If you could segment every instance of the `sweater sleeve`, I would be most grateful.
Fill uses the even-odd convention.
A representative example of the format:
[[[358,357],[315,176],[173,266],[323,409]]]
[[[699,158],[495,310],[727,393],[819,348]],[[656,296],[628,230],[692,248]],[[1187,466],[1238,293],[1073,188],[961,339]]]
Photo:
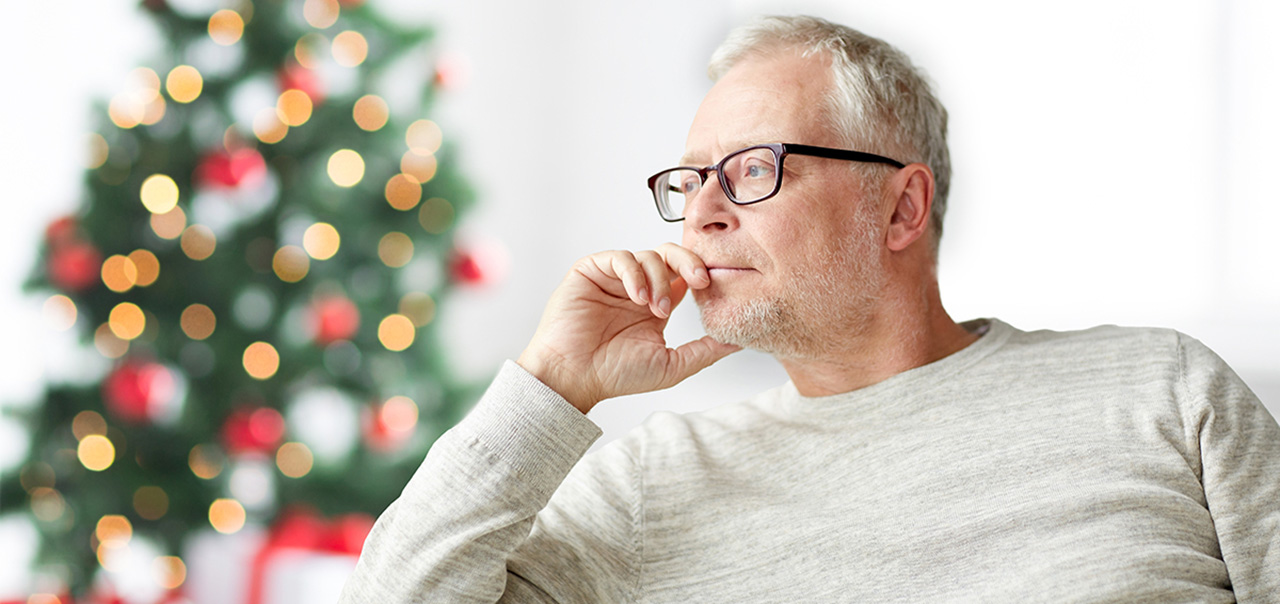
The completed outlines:
[[[1198,341],[1180,335],[1181,386],[1184,399],[1192,409],[1200,453],[1204,491],[1233,589],[1239,602],[1280,602],[1280,428],[1257,397],[1219,357]]]
[[[547,589],[507,570],[508,557],[528,541],[537,516],[577,462],[601,433],[598,427],[549,388],[514,363],[507,362],[471,414],[437,441],[398,499],[383,512],[370,533],[356,567],[341,595],[342,604],[396,602],[480,602],[549,600]],[[573,581],[574,566],[552,556],[537,557],[540,577],[559,575],[561,580]],[[554,550],[555,535],[539,537]]]

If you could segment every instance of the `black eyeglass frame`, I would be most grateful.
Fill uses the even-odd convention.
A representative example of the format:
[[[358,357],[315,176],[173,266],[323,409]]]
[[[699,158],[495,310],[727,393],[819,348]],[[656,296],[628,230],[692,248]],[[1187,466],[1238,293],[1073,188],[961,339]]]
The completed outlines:
[[[695,171],[700,176],[700,186],[704,186],[710,172],[716,172],[718,183],[728,199],[736,205],[748,205],[761,202],[776,196],[781,188],[783,172],[783,163],[786,156],[792,154],[859,162],[887,164],[899,169],[904,168],[906,164],[884,156],[858,151],[791,143],[767,143],[743,148],[728,154],[716,164],[700,168],[689,166],[680,166],[660,171],[649,178],[647,182],[660,215],[667,222],[682,222],[685,217],[670,218],[664,213],[662,197],[665,192],[658,189],[658,182],[664,175],[681,170]],[[771,193],[757,199],[741,201],[732,193],[722,169],[726,162],[737,155],[756,149],[769,149],[774,154],[776,169],[776,180]],[[669,191],[679,190],[668,185]]]

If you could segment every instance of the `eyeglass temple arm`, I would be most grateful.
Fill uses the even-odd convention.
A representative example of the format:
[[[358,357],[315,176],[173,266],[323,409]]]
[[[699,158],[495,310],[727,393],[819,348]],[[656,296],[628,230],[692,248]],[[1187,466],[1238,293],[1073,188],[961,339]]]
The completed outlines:
[[[890,158],[874,154],[856,151],[798,144],[783,144],[783,152],[834,159],[848,160],[872,163],[884,163],[900,169],[904,168],[906,164]]]

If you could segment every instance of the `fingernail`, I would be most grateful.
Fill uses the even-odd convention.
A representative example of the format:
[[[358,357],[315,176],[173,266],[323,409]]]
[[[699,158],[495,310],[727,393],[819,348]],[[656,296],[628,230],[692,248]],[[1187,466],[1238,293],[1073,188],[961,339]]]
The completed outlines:
[[[664,297],[658,304],[658,307],[664,315],[669,315],[671,304],[671,302],[669,298]]]
[[[640,304],[648,304],[648,293],[647,288],[641,288],[638,293],[639,302],[636,303]]]
[[[697,267],[694,272],[696,277],[701,281],[709,281],[709,277],[705,268]]]

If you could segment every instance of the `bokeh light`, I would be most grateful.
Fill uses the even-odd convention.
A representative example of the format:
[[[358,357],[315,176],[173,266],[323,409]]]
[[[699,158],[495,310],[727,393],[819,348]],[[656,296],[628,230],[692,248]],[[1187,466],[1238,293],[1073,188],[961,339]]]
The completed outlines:
[[[154,559],[152,567],[156,577],[158,585],[164,589],[171,590],[179,588],[185,581],[187,571],[185,563],[177,556],[159,556]]]
[[[216,12],[210,17],[208,24],[208,32],[213,41],[219,45],[228,46],[234,44],[240,40],[243,34],[245,23],[240,14],[233,10],[224,9]]]
[[[91,435],[101,435],[105,436],[107,433],[107,423],[101,414],[91,410],[85,410],[78,413],[72,420],[72,432],[79,441]]]
[[[126,542],[133,537],[133,529],[132,525],[127,518],[122,515],[104,515],[98,521],[95,528],[95,535],[100,542],[115,541],[122,541]]]
[[[219,476],[223,468],[223,458],[219,451],[212,445],[201,444],[193,447],[188,455],[188,464],[194,475],[202,479],[211,479]]]
[[[126,292],[136,284],[138,276],[138,270],[133,261],[124,255],[113,255],[104,261],[101,268],[101,279],[108,289],[118,293]]]
[[[201,261],[206,259],[212,255],[216,249],[217,242],[216,237],[212,230],[202,225],[191,225],[184,230],[181,237],[180,246],[184,253],[193,260]]]
[[[375,131],[381,129],[387,122],[389,118],[389,108],[386,102],[379,96],[370,94],[362,97],[355,102],[353,109],[353,118],[358,127],[367,131]]]
[[[179,206],[175,206],[170,211],[159,214],[152,214],[150,218],[150,226],[157,236],[163,239],[170,240],[180,237],[187,225],[186,215],[183,209]]]
[[[360,154],[352,149],[341,149],[330,156],[327,166],[327,172],[332,181],[340,187],[351,187],[357,184],[362,180],[365,169],[365,164]]]
[[[197,69],[188,65],[179,65],[171,70],[167,76],[165,86],[171,99],[180,103],[190,103],[199,97],[203,88],[203,78]]]
[[[368,43],[364,36],[358,32],[351,30],[340,33],[334,37],[331,49],[335,62],[344,67],[355,67],[364,62],[368,54]]]
[[[442,142],[442,132],[438,125],[430,120],[423,119],[413,122],[408,128],[406,134],[406,143],[413,152],[424,156],[434,154],[439,148]]]
[[[146,125],[153,125],[159,122],[165,116],[166,104],[163,97],[157,95],[154,99],[144,105],[143,110],[143,114],[140,123]]]
[[[453,223],[455,216],[455,211],[452,204],[445,199],[436,197],[429,199],[423,203],[419,211],[419,222],[425,231],[432,234],[441,234],[448,230]]]
[[[315,32],[311,32],[301,37],[295,45],[294,55],[299,65],[307,69],[316,69],[321,66],[320,57],[329,52],[329,40],[323,35]]]
[[[110,150],[109,146],[104,137],[97,133],[88,134],[87,153],[85,160],[85,168],[92,170],[101,167],[107,160],[109,156]]]
[[[30,494],[30,503],[33,514],[37,519],[46,522],[53,522],[59,520],[67,509],[64,499],[58,491],[49,487],[39,487],[32,490]]]
[[[252,126],[255,135],[262,143],[275,144],[284,139],[288,132],[288,126],[281,120],[277,108],[263,108],[255,117]]]
[[[180,323],[181,328],[188,337],[194,340],[205,340],[215,332],[217,322],[215,314],[207,305],[195,303],[186,307],[181,314]]]
[[[318,222],[305,229],[303,240],[303,246],[307,254],[317,260],[327,260],[336,254],[340,246],[341,239],[337,230],[329,223]]]
[[[277,277],[286,282],[293,283],[300,281],[308,274],[310,266],[310,260],[307,252],[298,246],[286,245],[277,250],[272,259],[272,268]]]
[[[76,305],[68,296],[57,294],[47,298],[43,304],[43,315],[48,325],[53,329],[59,331],[65,331],[74,325],[78,314]]]
[[[132,262],[136,271],[135,285],[139,287],[146,287],[152,285],[158,278],[160,271],[160,267],[158,259],[153,252],[143,249],[139,249],[129,254],[128,260]]]
[[[286,476],[293,478],[299,478],[309,473],[314,465],[314,457],[311,451],[305,444],[298,442],[285,442],[278,450],[276,454],[276,464],[280,471]]]
[[[303,14],[306,21],[311,26],[318,29],[325,29],[332,26],[338,19],[340,8],[338,0],[306,0],[303,7]]]
[[[414,341],[416,334],[414,325],[410,319],[401,314],[391,314],[380,322],[378,330],[378,337],[383,346],[392,351],[402,351],[408,348]]]
[[[422,292],[411,292],[403,295],[398,304],[398,312],[411,320],[416,327],[422,327],[430,323],[436,315],[436,304],[430,295]]]
[[[221,498],[216,500],[210,505],[208,517],[211,525],[217,531],[224,534],[232,534],[240,530],[245,525],[246,515],[244,507],[237,500],[226,498]]]
[[[245,349],[242,360],[246,372],[252,377],[259,380],[266,380],[275,375],[279,368],[280,358],[278,353],[274,346],[266,342],[259,341],[250,345]]]
[[[277,115],[282,123],[288,126],[300,126],[304,124],[310,119],[313,109],[311,97],[301,90],[295,89],[290,89],[283,92],[278,98],[276,106]]]
[[[138,101],[136,95],[128,93],[121,93],[113,97],[108,105],[108,116],[115,125],[123,129],[131,129],[140,124],[146,113],[146,105]]]
[[[411,150],[404,153],[401,159],[400,168],[402,172],[411,176],[421,183],[429,182],[436,175],[438,168],[438,162],[436,158],[433,154],[427,154],[423,155]]]
[[[144,313],[137,305],[130,302],[123,302],[118,304],[110,311],[108,323],[113,334],[123,340],[133,340],[142,334],[146,326],[146,318]]]
[[[114,359],[122,356],[129,350],[129,341],[120,338],[115,335],[110,327],[110,323],[103,323],[95,330],[94,337],[94,346],[104,357]]]
[[[388,180],[384,190],[385,198],[392,207],[399,210],[409,210],[416,206],[422,198],[422,188],[419,181],[413,177],[401,173],[393,176]]]
[[[140,187],[140,198],[145,208],[153,214],[162,214],[170,211],[176,206],[179,198],[179,188],[171,177],[164,174],[154,174],[146,179]]]
[[[140,486],[133,495],[133,507],[140,517],[147,520],[158,520],[166,514],[169,508],[170,502],[169,496],[160,486]]]
[[[41,593],[34,593],[28,597],[25,604],[64,604],[59,596],[49,593],[39,592]]]
[[[378,254],[383,263],[390,267],[395,268],[404,266],[412,259],[414,252],[414,246],[412,240],[404,233],[393,231],[385,235],[380,239],[378,247]]]
[[[77,458],[84,467],[92,471],[103,471],[110,467],[115,459],[115,447],[108,438],[102,435],[90,435],[80,440],[77,450]]]
[[[416,426],[419,415],[418,407],[412,399],[402,395],[398,395],[390,398],[384,402],[379,411],[379,418],[384,426],[390,431],[402,433],[412,431]]]

